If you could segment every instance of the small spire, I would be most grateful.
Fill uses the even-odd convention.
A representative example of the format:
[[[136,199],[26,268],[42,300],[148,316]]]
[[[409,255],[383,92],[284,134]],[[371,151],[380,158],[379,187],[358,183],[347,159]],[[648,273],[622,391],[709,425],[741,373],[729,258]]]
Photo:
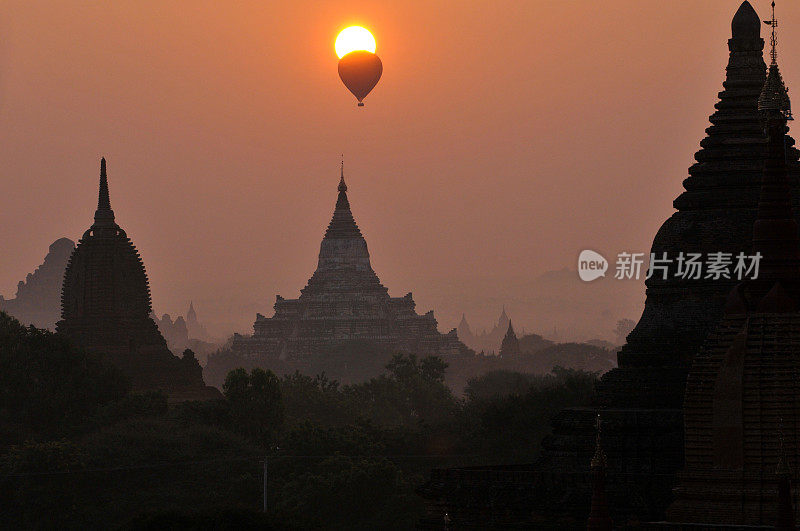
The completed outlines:
[[[513,328],[512,322],[509,318],[509,324],[507,330],[507,336],[512,336],[517,337]]]
[[[101,158],[100,175],[100,184],[98,202],[98,210],[111,210],[108,186],[106,167],[106,162],[105,157]]]
[[[101,158],[99,191],[98,196],[98,204],[95,216],[95,225],[113,223],[114,221],[114,214],[111,208],[106,168],[106,162],[105,157]]]
[[[763,21],[765,25],[771,26],[771,40],[770,38],[771,50],[770,54],[771,58],[771,64],[773,65],[777,64],[777,45],[776,28],[778,27],[778,23],[775,16],[775,3],[774,0],[771,4],[772,10],[772,16],[771,20],[767,20]]]
[[[773,0],[772,5],[772,19],[763,21],[772,28],[771,41],[771,62],[767,78],[758,100],[758,107],[759,111],[765,112],[773,110],[778,110],[782,112],[787,120],[792,120],[791,105],[788,94],[788,90],[784,83],[777,64],[777,42],[776,29],[778,26],[778,22],[775,16],[775,3]]]
[[[338,186],[338,191],[341,192],[346,192],[347,190],[347,186],[344,179],[343,168],[343,159],[341,163],[340,178],[340,182]]]
[[[336,205],[336,210],[350,210],[349,202],[346,193],[348,189],[344,179],[343,166],[343,160],[342,158],[340,173],[340,181],[338,187],[338,192],[339,192]]]
[[[501,322],[505,320],[509,319],[506,313],[506,309],[504,304],[502,307],[501,317],[500,315],[499,321]]]

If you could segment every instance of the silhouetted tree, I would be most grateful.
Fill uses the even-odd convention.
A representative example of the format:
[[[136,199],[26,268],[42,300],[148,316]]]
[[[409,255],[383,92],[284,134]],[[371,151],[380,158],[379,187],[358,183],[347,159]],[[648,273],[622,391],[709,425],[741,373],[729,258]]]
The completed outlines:
[[[14,439],[20,441],[37,433],[62,434],[84,421],[102,405],[124,397],[128,391],[128,383],[118,371],[74,346],[62,337],[49,331],[23,326],[7,314],[0,312],[0,428],[4,431],[14,430]]]
[[[246,370],[240,368],[229,373],[223,386],[224,395],[230,402],[232,420],[237,428],[247,434],[273,439],[282,426],[284,417],[281,399],[280,381],[274,373],[258,368],[252,369],[249,375]]]

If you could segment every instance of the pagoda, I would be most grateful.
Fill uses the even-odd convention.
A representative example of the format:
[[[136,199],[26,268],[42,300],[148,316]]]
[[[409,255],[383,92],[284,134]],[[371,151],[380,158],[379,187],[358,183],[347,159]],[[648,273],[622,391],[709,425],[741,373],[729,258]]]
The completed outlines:
[[[656,274],[646,281],[646,301],[642,316],[618,355],[618,367],[602,376],[595,408],[565,410],[554,419],[554,435],[545,440],[541,466],[548,470],[583,471],[591,457],[593,419],[597,409],[602,409],[609,446],[609,474],[616,475],[614,508],[622,515],[648,519],[662,517],[670,500],[676,472],[683,466],[683,404],[687,375],[697,352],[720,320],[729,294],[739,281],[732,274],[730,279],[685,279],[677,274],[675,259],[682,253],[699,253],[704,257],[716,252],[753,255],[753,226],[757,216],[766,154],[764,130],[758,102],[767,77],[760,18],[748,1],[742,3],[733,18],[726,78],[700,148],[683,184],[685,190],[673,203],[677,211],[659,228],[650,251],[660,257],[664,253],[673,260],[673,267],[665,279]],[[795,141],[787,135],[784,140],[786,146],[787,196],[797,212],[800,152],[794,148]]]
[[[505,310],[505,306],[503,306],[501,314],[491,330],[487,332],[485,329],[478,333],[473,333],[470,326],[467,321],[464,313],[457,328],[458,338],[468,347],[476,351],[481,351],[487,353],[494,353],[500,350],[504,336],[507,332],[510,319]]]
[[[753,255],[753,229],[758,213],[762,179],[766,157],[764,127],[758,104],[767,76],[760,18],[748,1],[742,2],[732,20],[726,77],[703,141],[684,182],[684,192],[673,202],[676,212],[657,230],[651,250],[659,258],[665,253],[674,263],[666,278],[656,274],[646,281],[646,301],[642,316],[618,355],[618,367],[604,374],[597,387],[596,403],[588,407],[563,410],[553,419],[553,433],[544,440],[540,460],[525,467],[531,478],[522,498],[527,505],[495,499],[485,501],[509,511],[533,508],[539,514],[588,514],[592,483],[585,475],[593,456],[595,421],[598,410],[603,411],[609,502],[615,521],[663,519],[672,500],[672,491],[684,462],[684,436],[683,405],[687,376],[696,354],[722,317],[729,293],[740,282],[735,279],[688,279],[677,275],[675,260],[681,253]],[[425,494],[431,507],[445,507],[451,516],[467,509],[449,496],[454,486],[443,478],[458,478],[460,485],[472,479],[473,470],[436,471]],[[799,153],[791,136],[784,135],[788,198],[791,203],[793,218],[797,219],[800,172]],[[500,473],[490,481],[475,471],[476,490],[499,489],[513,483],[514,477]]]
[[[507,332],[502,341],[500,351],[499,353],[501,357],[508,358],[518,358],[521,354],[520,345],[510,320],[509,321]]]
[[[150,315],[152,311],[149,283],[144,265],[134,245],[126,233],[115,221],[115,215],[111,208],[106,170],[106,161],[102,158],[101,162],[98,204],[93,223],[80,239],[68,262],[63,280],[61,320],[56,324],[57,332],[66,336],[80,346],[118,367],[129,380],[134,391],[160,390],[166,392],[170,400],[215,398],[220,395],[216,390],[205,386],[202,379],[202,369],[192,354],[179,358],[171,353]]]
[[[783,521],[783,528],[794,528],[797,515],[789,505],[779,503],[787,494],[777,495],[780,486],[797,485],[800,480],[800,354],[797,347],[800,334],[800,241],[797,222],[793,213],[786,161],[787,117],[791,116],[789,99],[776,62],[774,29],[777,25],[773,14],[772,62],[758,104],[764,119],[767,141],[767,155],[762,182],[758,213],[753,232],[753,249],[762,255],[760,275],[736,286],[730,294],[721,321],[695,358],[687,380],[684,408],[685,428],[685,465],[674,503],[668,512],[669,520],[679,523],[762,526],[777,524],[775,519]]]
[[[324,353],[329,348],[355,341],[364,342],[397,353],[446,356],[460,353],[465,348],[459,340],[455,329],[446,334],[440,334],[432,310],[423,315],[417,314],[411,292],[402,297],[391,297],[372,268],[366,241],[352,215],[342,166],[335,209],[320,246],[317,268],[297,299],[286,299],[277,295],[272,318],[257,314],[253,336],[234,335],[232,350],[239,355],[264,362],[278,360],[291,362],[306,359],[311,355]]]

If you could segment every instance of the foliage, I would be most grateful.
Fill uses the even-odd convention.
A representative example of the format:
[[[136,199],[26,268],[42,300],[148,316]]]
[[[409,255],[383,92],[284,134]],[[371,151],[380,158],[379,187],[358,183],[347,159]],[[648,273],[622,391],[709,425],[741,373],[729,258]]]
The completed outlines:
[[[137,417],[158,417],[163,416],[167,413],[168,409],[167,397],[164,393],[155,391],[133,394],[116,401],[106,404],[98,408],[94,420],[99,425],[107,425],[127,419]]]
[[[536,334],[526,334],[519,338],[520,350],[525,353],[534,353],[546,347],[553,345],[553,341],[547,340],[543,336]]]
[[[66,440],[55,440],[40,443],[28,441],[18,446],[12,446],[2,459],[0,469],[4,475],[16,475],[29,473],[62,472],[85,466],[86,456],[73,442]]]
[[[468,381],[464,393],[469,401],[485,400],[497,397],[498,398],[510,395],[521,395],[527,392],[542,377],[537,375],[528,374],[505,370],[499,370],[486,373],[478,377],[472,378]]]
[[[513,463],[530,461],[535,457],[541,440],[550,430],[549,420],[563,408],[587,405],[591,402],[597,378],[596,374],[556,367],[550,375],[538,375],[490,374],[470,382],[470,388],[474,396],[466,403],[465,416],[470,422],[467,438],[470,446],[484,452],[494,452],[495,462]],[[500,393],[496,385],[506,378],[519,383],[521,375],[527,377],[530,385],[517,393]]]
[[[358,410],[359,416],[379,424],[387,425],[410,426],[443,422],[454,416],[460,405],[444,382],[444,375],[447,365],[440,358],[428,357],[418,360],[416,356],[395,355],[387,365],[387,373],[362,384],[348,386],[343,390],[349,399]]]
[[[342,425],[348,423],[352,418],[352,411],[343,394],[338,381],[331,380],[323,373],[313,377],[301,374],[297,371],[284,377],[280,383],[282,397],[287,424],[291,426],[297,423],[308,422],[320,425]]]
[[[444,381],[451,369],[441,358],[399,355],[383,358],[384,370],[358,383],[342,385],[326,371],[313,377],[296,372],[279,378],[272,372],[258,368],[230,370],[224,381],[224,399],[169,405],[163,393],[128,394],[114,373],[53,334],[23,327],[0,316],[1,393],[9,399],[0,410],[0,417],[12,443],[0,453],[0,508],[9,526],[20,528],[50,528],[55,514],[61,526],[70,528],[205,529],[410,529],[423,514],[422,500],[413,493],[435,467],[522,462],[533,458],[540,439],[549,431],[549,418],[561,408],[589,403],[597,374],[557,368],[549,375],[523,374],[506,369],[469,380],[465,399],[457,398]],[[268,463],[269,516],[260,514],[265,456]],[[40,424],[30,419],[34,412],[42,414]],[[13,412],[6,403],[22,409]]]
[[[273,372],[254,367],[249,374],[243,369],[237,369],[229,373],[223,386],[224,394],[230,405],[231,420],[241,431],[266,441],[272,441],[283,424],[283,407],[281,401],[280,381]]]
[[[74,347],[63,338],[48,331],[23,326],[5,313],[0,312],[0,425],[4,431],[16,434],[18,442],[27,437],[41,435],[63,435],[90,416],[101,406],[124,397],[127,392],[127,383],[118,371],[103,364],[97,359]]]

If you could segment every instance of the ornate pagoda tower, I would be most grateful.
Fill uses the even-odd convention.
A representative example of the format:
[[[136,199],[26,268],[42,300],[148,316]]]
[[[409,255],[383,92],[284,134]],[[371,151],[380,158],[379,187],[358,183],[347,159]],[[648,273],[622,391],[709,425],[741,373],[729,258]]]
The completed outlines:
[[[437,323],[432,311],[422,315],[417,314],[411,292],[403,297],[391,297],[372,268],[366,242],[352,215],[342,168],[334,212],[320,246],[317,268],[297,299],[286,299],[277,295],[272,318],[257,314],[253,336],[234,335],[233,350],[243,356],[267,362],[271,360],[296,361],[335,345],[351,341],[366,341],[393,351],[429,355],[445,355],[457,354],[465,347],[459,342],[455,329],[444,335],[438,332]]]
[[[605,374],[598,385],[598,408],[604,409],[605,433],[609,441],[609,474],[617,474],[615,509],[625,516],[634,515],[644,520],[661,518],[670,500],[674,476],[683,465],[683,427],[682,408],[687,374],[697,351],[722,317],[727,296],[737,283],[737,279],[683,279],[674,268],[665,280],[656,274],[646,281],[646,300],[643,314],[618,355],[618,367]],[[757,214],[766,154],[764,128],[757,104],[766,80],[767,67],[763,57],[764,41],[761,36],[761,19],[748,1],[742,3],[733,18],[726,78],[707,131],[684,183],[685,190],[673,203],[677,211],[661,226],[650,249],[657,257],[665,253],[674,260],[681,253],[737,253],[753,254],[753,228]],[[593,410],[572,410],[563,411],[554,422],[554,435],[545,441],[544,467],[560,470],[581,470],[590,459]],[[799,153],[791,137],[785,136],[788,190],[797,218]]]
[[[602,409],[604,445],[606,449],[609,504],[615,521],[656,521],[664,518],[680,470],[684,467],[684,436],[683,405],[687,377],[694,357],[722,317],[728,295],[739,282],[735,279],[683,279],[673,269],[664,281],[656,274],[646,281],[646,300],[643,314],[618,355],[618,367],[604,374],[597,387],[598,397],[593,407],[566,409],[553,420],[553,433],[544,440],[541,458],[528,468],[535,480],[530,487],[528,500],[539,514],[587,514],[591,483],[581,479],[593,456],[595,415]],[[743,2],[732,19],[726,77],[704,138],[683,183],[685,191],[673,202],[676,211],[658,230],[651,249],[659,258],[664,253],[673,260],[681,253],[712,253],[753,254],[753,228],[757,216],[766,155],[763,120],[757,104],[767,77],[760,18],[748,1]],[[792,138],[784,136],[788,192],[794,219],[798,219],[797,208],[800,191],[800,155]],[[439,483],[428,497],[437,503],[447,500],[454,485]],[[481,483],[481,491],[504,485],[510,479],[499,477],[493,484]],[[451,515],[464,508],[449,505]]]
[[[609,446],[609,474],[619,473],[616,510],[650,520],[662,515],[669,501],[673,475],[683,466],[683,431],[682,408],[687,374],[696,353],[721,318],[727,296],[736,284],[737,279],[683,279],[672,269],[665,280],[656,274],[646,281],[646,300],[643,314],[618,355],[618,367],[605,374],[598,386],[598,407],[607,411],[603,414]],[[661,226],[650,249],[657,257],[665,253],[674,260],[681,253],[700,253],[704,256],[717,252],[752,255],[753,228],[758,210],[761,182],[765,161],[764,130],[757,103],[766,79],[767,67],[763,58],[762,21],[749,2],[744,0],[732,20],[732,36],[728,43],[730,52],[726,78],[707,131],[684,183],[685,190],[673,203],[677,211]],[[554,435],[545,441],[544,467],[580,471],[590,459],[593,409],[563,411],[554,422]],[[795,208],[798,202],[799,153],[791,137],[785,136],[789,195]]]
[[[774,29],[777,25],[773,14],[773,52],[768,77],[758,101],[765,125],[767,146],[758,213],[753,232],[753,250],[763,255],[759,278],[741,283],[730,293],[721,321],[695,358],[687,380],[684,408],[685,426],[685,468],[668,518],[673,522],[736,525],[774,525],[779,511],[786,520],[786,507],[778,510],[780,482],[797,485],[800,478],[800,354],[797,341],[800,334],[800,241],[797,222],[793,213],[786,161],[787,116],[791,116],[788,96],[776,62]],[[788,515],[793,528],[797,513]]]
[[[150,288],[144,265],[135,247],[126,233],[116,222],[110,202],[105,159],[101,159],[98,205],[93,224],[83,235],[68,262],[64,276],[62,292],[62,318],[57,324],[57,330],[87,350],[97,354],[118,367],[130,379],[133,390],[163,390],[174,400],[185,398],[199,399],[216,397],[219,393],[203,384],[201,368],[194,357],[178,358],[170,352],[154,321],[150,318],[151,310]]]

